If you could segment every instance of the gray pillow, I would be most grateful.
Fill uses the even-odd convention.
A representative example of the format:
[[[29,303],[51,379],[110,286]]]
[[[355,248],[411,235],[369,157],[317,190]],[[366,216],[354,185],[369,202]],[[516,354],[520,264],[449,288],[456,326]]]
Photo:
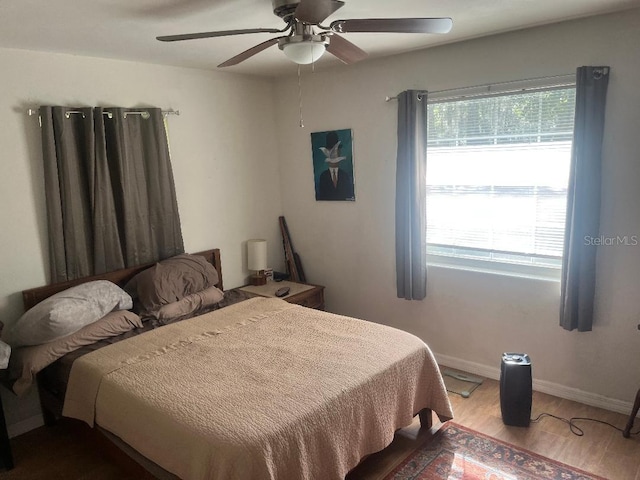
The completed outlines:
[[[2,340],[14,347],[22,346],[37,345],[52,341],[71,334],[103,317],[108,313],[115,310],[126,310],[131,309],[133,305],[131,297],[123,290],[114,283],[104,280],[99,280],[79,285],[58,293],[46,299],[27,311],[19,320],[2,331]]]
[[[59,358],[84,346],[92,344],[101,340],[119,335],[134,329],[142,327],[142,320],[131,311],[121,310],[112,312],[72,334],[41,345],[17,348],[13,350],[10,361],[10,379],[17,379],[12,387],[14,393],[20,396],[27,392],[35,380],[36,374]]]
[[[125,285],[125,290],[138,300],[141,317],[155,317],[158,311],[162,306],[176,302],[187,296],[201,291],[216,284],[218,280],[218,273],[214,266],[206,261],[204,257],[197,255],[181,254],[160,262],[138,274]]]
[[[156,312],[155,317],[162,323],[168,323],[181,318],[192,314],[203,308],[209,307],[218,303],[224,299],[224,293],[216,287],[213,286],[184,297],[180,300],[164,305]]]

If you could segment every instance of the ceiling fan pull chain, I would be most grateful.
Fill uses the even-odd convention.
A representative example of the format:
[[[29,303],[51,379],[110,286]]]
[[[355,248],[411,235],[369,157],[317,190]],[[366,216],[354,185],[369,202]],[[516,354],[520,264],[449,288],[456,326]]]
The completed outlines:
[[[298,64],[297,70],[298,80],[298,85],[299,107],[299,126],[300,128],[304,128],[303,117],[303,106],[302,99],[301,76],[301,65]]]

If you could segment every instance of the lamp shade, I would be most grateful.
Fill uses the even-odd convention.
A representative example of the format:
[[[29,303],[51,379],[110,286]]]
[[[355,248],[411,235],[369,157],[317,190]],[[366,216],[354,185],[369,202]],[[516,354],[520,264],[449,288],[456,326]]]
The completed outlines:
[[[303,41],[305,42],[289,43],[285,44],[282,49],[284,53],[289,59],[298,64],[309,64],[318,60],[325,52],[325,44],[312,41]]]
[[[248,269],[254,271],[261,271],[267,269],[267,241],[263,239],[252,239],[247,241],[247,251]]]

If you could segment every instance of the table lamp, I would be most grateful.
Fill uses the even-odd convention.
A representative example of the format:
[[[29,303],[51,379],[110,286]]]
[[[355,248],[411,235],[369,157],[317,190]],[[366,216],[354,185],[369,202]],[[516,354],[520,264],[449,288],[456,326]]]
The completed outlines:
[[[254,272],[250,278],[250,285],[262,285],[266,284],[267,278],[264,271],[267,267],[267,242],[263,239],[252,239],[247,241],[247,249],[248,269]]]

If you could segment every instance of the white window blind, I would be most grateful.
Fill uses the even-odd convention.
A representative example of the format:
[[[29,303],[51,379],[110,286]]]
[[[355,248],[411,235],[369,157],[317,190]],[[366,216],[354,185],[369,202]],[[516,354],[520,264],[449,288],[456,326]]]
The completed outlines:
[[[567,190],[575,105],[575,86],[564,86],[469,98],[428,101],[427,194],[427,233],[428,253],[442,256],[560,268],[563,246]]]

